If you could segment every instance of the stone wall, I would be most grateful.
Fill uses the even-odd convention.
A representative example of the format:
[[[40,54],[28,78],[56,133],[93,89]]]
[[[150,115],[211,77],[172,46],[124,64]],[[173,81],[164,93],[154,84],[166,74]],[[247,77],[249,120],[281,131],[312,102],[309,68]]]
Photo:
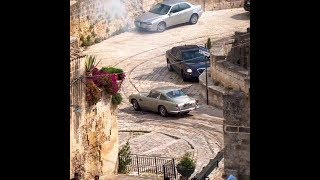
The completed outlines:
[[[229,87],[235,90],[240,90],[249,93],[249,87],[250,87],[248,83],[250,78],[249,75],[249,71],[246,70],[240,67],[233,64],[226,60],[214,60],[215,62],[211,68],[211,77],[214,81],[218,81],[225,87]]]
[[[237,91],[224,95],[223,113],[225,118],[224,123],[224,141],[225,145],[224,156],[224,165],[225,173],[228,175],[232,174],[238,177],[239,180],[250,179],[250,97],[245,93],[238,91]]]
[[[223,96],[226,92],[226,90],[222,87],[214,85],[213,81],[210,79],[211,73],[209,69],[208,72],[208,100],[209,104],[218,108],[222,108],[223,106]],[[200,90],[200,94],[202,97],[202,98],[206,100],[206,88],[205,73],[202,73],[199,77]]]
[[[159,2],[162,2],[162,0],[78,0],[70,4],[70,35],[77,37],[79,42],[81,35],[85,38],[89,36],[94,36],[95,39],[103,39],[118,34],[134,27],[134,21],[135,17],[142,13],[149,10],[152,6]],[[206,10],[214,10],[230,8],[243,7],[243,0],[190,0],[189,2],[202,5],[202,8]]]
[[[125,31],[133,27],[134,27],[134,18],[143,12],[143,10],[148,10],[153,5],[160,0],[78,0],[75,4],[71,5],[70,10],[70,19],[71,35],[79,38],[83,35],[85,39],[89,35],[94,35],[98,38],[107,38],[111,36]]]
[[[85,58],[82,56],[71,53],[70,68],[70,80],[71,84],[70,89],[70,165],[70,176],[72,177],[75,172],[80,173],[81,177],[86,180],[89,179],[93,179],[94,175],[103,175],[114,174],[117,169],[118,143],[117,110],[111,104],[111,98],[103,96],[103,99],[94,106],[88,107],[85,100],[85,84],[78,78],[84,73],[84,68]],[[74,52],[74,48],[71,48],[71,51]]]
[[[198,4],[202,6],[202,8],[206,11],[219,10],[223,9],[236,8],[243,7],[243,0],[189,0],[187,1],[194,4]]]
[[[236,32],[234,36],[225,38],[219,41],[214,43],[214,47],[211,50],[211,58],[210,62],[211,66],[211,80],[220,84],[224,87],[229,88],[235,90],[239,90],[244,92],[248,94],[250,87],[250,51],[246,51],[250,48],[250,34],[248,28],[248,32]],[[238,37],[241,36],[241,38]]]

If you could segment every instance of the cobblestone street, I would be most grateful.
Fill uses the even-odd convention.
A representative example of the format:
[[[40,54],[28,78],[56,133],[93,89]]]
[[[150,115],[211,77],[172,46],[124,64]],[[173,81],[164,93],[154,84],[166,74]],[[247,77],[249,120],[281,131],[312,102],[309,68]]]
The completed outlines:
[[[237,9],[231,9],[215,11],[208,11],[203,14],[196,25],[183,25],[169,29],[162,33],[140,32],[132,30],[110,38],[92,46],[86,50],[85,54],[97,55],[97,59],[102,60],[99,67],[106,66],[115,66],[123,69],[126,74],[126,78],[121,87],[121,92],[124,98],[124,102],[119,106],[118,121],[120,141],[120,147],[128,140],[132,149],[132,153],[136,154],[179,158],[187,151],[192,152],[197,162],[196,172],[201,170],[223,147],[223,123],[222,110],[209,106],[205,105],[205,101],[199,96],[199,87],[198,82],[183,82],[180,76],[173,72],[168,71],[166,65],[165,52],[174,46],[188,44],[194,44],[203,45],[210,36],[212,42],[227,36],[233,35],[235,31],[245,31],[250,26],[249,13],[242,8]],[[134,111],[127,99],[130,94],[140,92],[147,92],[151,89],[160,86],[173,86],[182,88],[185,93],[199,100],[200,104],[200,108],[189,113],[190,115],[162,117],[156,113],[144,111]]]

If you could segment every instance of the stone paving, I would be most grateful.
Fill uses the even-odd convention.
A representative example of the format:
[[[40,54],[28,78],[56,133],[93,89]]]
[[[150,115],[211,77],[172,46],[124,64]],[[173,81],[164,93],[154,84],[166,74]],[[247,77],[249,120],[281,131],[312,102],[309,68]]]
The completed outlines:
[[[242,7],[237,9],[231,9],[205,12],[196,25],[183,25],[171,28],[162,33],[142,32],[138,32],[134,30],[112,37],[98,44],[92,46],[84,53],[95,55],[102,60],[100,66],[115,66],[124,69],[126,74],[126,78],[121,87],[121,92],[124,96],[124,101],[119,108],[119,127],[120,145],[129,140],[134,152],[138,154],[159,155],[173,157],[179,157],[187,151],[192,151],[197,162],[196,172],[201,170],[223,147],[223,124],[222,111],[213,107],[205,105],[203,100],[199,95],[199,87],[198,82],[183,82],[179,75],[174,72],[169,72],[166,68],[165,51],[177,45],[192,44],[204,44],[209,36],[213,42],[214,41],[234,34],[234,31],[246,31],[246,28],[250,26],[249,13],[244,11]],[[138,112],[134,111],[127,99],[130,94],[140,92],[146,92],[155,87],[169,85],[179,87],[190,96],[197,98],[200,102],[200,108],[184,116],[176,116],[162,117],[156,113],[144,111]],[[151,133],[141,133],[134,136],[122,131],[146,131]]]

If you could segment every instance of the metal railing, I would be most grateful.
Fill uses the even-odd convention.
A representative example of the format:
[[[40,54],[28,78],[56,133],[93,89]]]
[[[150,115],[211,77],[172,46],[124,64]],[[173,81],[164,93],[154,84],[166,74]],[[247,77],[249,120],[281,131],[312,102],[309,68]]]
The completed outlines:
[[[196,174],[193,178],[190,179],[193,180],[205,180],[208,176],[214,169],[218,167],[219,162],[222,160],[223,156],[223,150],[219,152],[218,153],[214,159],[211,159],[207,166],[203,168],[201,172]]]
[[[164,173],[164,171],[169,172],[169,168],[170,165],[174,167],[175,168],[174,162],[174,158],[164,157],[149,156],[141,155],[132,155],[129,157],[131,160],[131,161],[127,168],[129,172],[137,172],[139,176],[142,173],[150,173],[159,175],[163,175]],[[119,160],[120,159],[125,157],[119,156]],[[172,170],[170,171],[171,173],[172,171]]]

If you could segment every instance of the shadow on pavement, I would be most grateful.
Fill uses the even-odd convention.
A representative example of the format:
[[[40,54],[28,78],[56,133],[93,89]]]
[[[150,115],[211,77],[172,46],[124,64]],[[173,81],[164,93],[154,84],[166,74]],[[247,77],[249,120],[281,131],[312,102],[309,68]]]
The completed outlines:
[[[146,110],[136,111],[132,108],[134,107],[129,106],[118,110],[121,112],[125,112],[123,113],[129,114],[135,117],[137,119],[133,121],[137,122],[135,123],[140,123],[150,121],[154,121],[158,120],[165,121],[177,120],[189,117],[190,117],[194,116],[190,114],[179,115],[181,114],[170,114],[166,117],[163,117],[159,115],[159,113],[151,111]]]
[[[250,12],[245,12],[243,13],[242,13],[231,16],[231,18],[238,20],[250,20]]]

